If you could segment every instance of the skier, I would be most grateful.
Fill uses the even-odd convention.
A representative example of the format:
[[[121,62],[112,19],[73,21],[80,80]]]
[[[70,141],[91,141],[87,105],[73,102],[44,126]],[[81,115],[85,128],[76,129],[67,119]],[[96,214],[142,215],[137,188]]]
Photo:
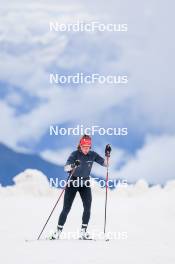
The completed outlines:
[[[82,217],[82,223],[80,235],[80,239],[90,239],[90,238],[87,232],[87,228],[90,217],[91,209],[91,204],[92,198],[90,185],[86,183],[88,183],[90,178],[90,174],[92,167],[94,161],[103,166],[107,167],[107,161],[94,151],[90,150],[92,144],[90,136],[84,134],[81,138],[78,146],[76,151],[72,152],[68,159],[64,168],[65,171],[69,173],[76,167],[71,179],[72,180],[69,185],[67,185],[65,190],[63,208],[59,218],[56,232],[52,235],[50,239],[59,239],[61,233],[69,212],[71,208],[72,204],[77,192],[79,192],[83,205],[84,210]],[[105,156],[110,155],[111,149],[110,145],[106,145],[105,152]],[[75,180],[78,180],[78,186],[73,184]]]

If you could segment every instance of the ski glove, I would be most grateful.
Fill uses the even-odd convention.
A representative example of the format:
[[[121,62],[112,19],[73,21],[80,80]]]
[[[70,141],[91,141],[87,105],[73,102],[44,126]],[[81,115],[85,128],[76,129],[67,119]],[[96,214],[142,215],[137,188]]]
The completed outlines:
[[[80,165],[80,161],[78,160],[76,160],[73,164],[65,165],[64,170],[67,172],[71,172],[73,168],[78,167]]]
[[[80,160],[77,160],[72,164],[71,165],[72,168],[80,166]]]
[[[110,144],[107,144],[105,148],[105,155],[106,157],[110,157],[111,149],[112,151]]]

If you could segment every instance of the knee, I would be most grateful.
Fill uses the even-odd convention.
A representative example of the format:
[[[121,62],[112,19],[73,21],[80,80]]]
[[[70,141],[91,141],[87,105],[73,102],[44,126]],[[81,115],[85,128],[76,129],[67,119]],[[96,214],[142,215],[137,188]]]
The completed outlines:
[[[72,207],[65,206],[62,211],[63,214],[68,214],[71,208]]]

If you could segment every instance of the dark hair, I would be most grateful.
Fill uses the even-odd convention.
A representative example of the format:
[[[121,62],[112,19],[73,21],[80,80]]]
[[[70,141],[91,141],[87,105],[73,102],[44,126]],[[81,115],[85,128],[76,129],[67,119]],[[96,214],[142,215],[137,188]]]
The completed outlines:
[[[80,139],[79,143],[77,147],[78,150],[81,150],[80,145],[80,143],[81,139],[87,138],[85,139],[90,139],[92,138],[88,135],[84,134]]]

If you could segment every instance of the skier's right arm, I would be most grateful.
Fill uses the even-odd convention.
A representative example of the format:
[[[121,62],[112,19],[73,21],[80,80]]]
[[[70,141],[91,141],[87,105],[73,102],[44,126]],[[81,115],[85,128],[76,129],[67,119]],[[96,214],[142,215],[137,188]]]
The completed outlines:
[[[64,171],[69,172],[76,166],[79,166],[80,165],[80,161],[76,159],[76,152],[72,152],[67,161],[64,167]]]

